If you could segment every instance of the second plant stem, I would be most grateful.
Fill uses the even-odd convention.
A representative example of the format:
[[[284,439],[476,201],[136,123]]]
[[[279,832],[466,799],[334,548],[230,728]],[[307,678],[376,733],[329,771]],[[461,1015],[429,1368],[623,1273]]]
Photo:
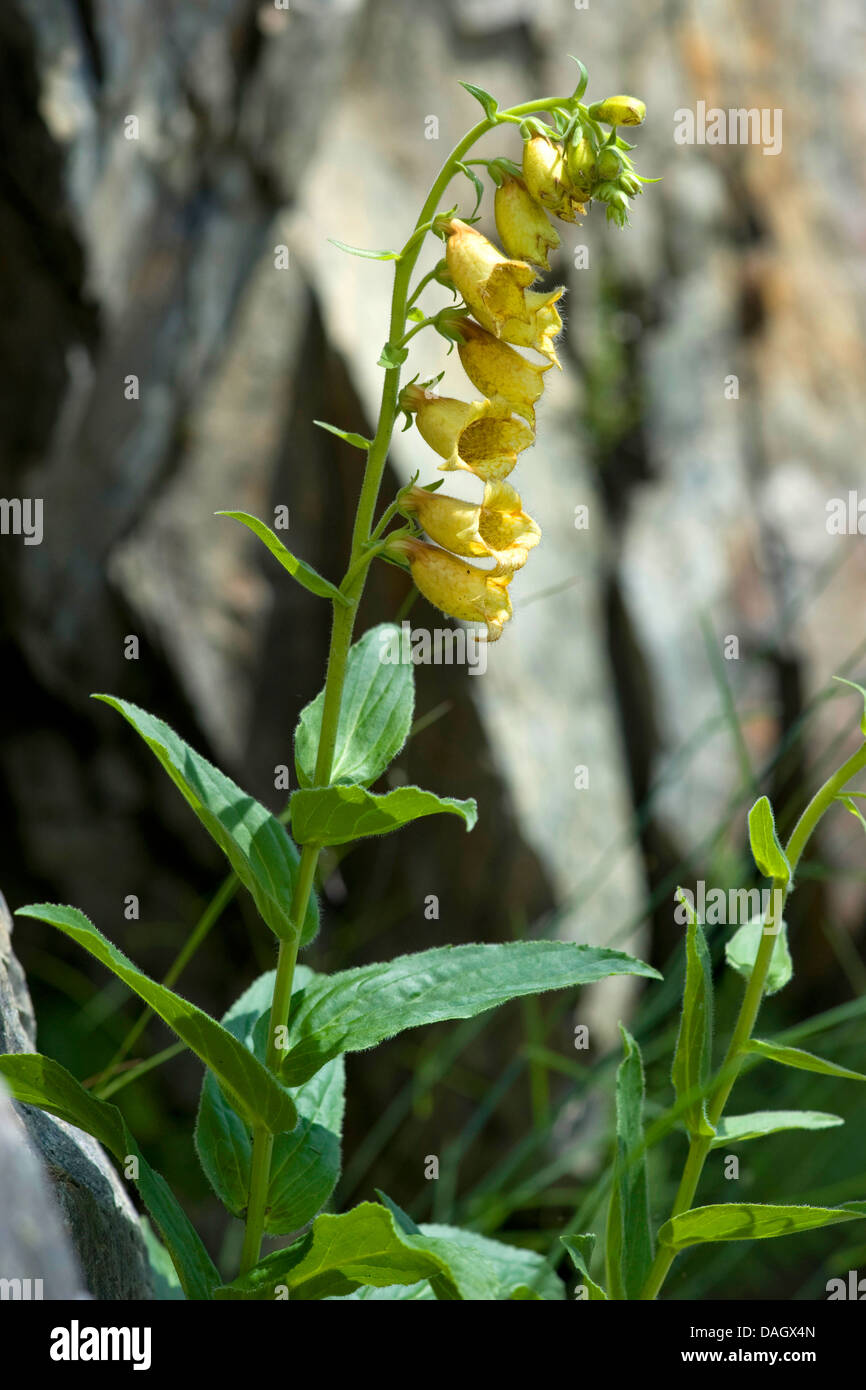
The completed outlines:
[[[719,1123],[745,1057],[761,1004],[767,975],[781,922],[779,909],[790,887],[790,880],[774,879],[764,931],[726,1055],[710,1095],[707,1111],[710,1123],[715,1128]],[[866,767],[866,746],[845,762],[817,791],[801,815],[789,839],[786,851],[792,878],[805,848],[817,824],[851,778]],[[672,1218],[690,1209],[708,1155],[712,1146],[712,1137],[693,1136],[691,1140],[681,1180],[671,1211]],[[654,1299],[661,1289],[675,1257],[673,1249],[660,1245],[641,1296],[648,1300]]]

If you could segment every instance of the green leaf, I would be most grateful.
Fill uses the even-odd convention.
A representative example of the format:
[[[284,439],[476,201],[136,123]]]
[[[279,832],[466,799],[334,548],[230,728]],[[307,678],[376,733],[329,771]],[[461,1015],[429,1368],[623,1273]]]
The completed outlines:
[[[480,1268],[486,1265],[493,1275],[489,1289],[490,1297],[510,1299],[559,1301],[565,1298],[564,1285],[544,1258],[535,1252],[480,1235],[476,1232],[448,1225],[426,1223],[419,1226],[395,1203],[384,1193],[377,1190],[377,1194],[405,1233],[424,1236],[437,1243],[436,1247],[442,1254],[453,1254],[444,1247],[457,1245],[466,1251],[470,1258],[476,1259]]]
[[[718,1148],[775,1133],[794,1129],[819,1130],[843,1124],[844,1120],[838,1116],[824,1112],[796,1111],[766,1111],[727,1117],[719,1121],[712,1148]]]
[[[606,1246],[607,1287],[610,1298],[617,1300],[638,1300],[653,1260],[652,1238],[649,1220],[649,1202],[643,1129],[644,1076],[639,1046],[627,1030],[620,1024],[625,1056],[617,1071],[616,1094],[616,1149],[613,1174],[613,1184],[608,1211]]]
[[[457,1244],[404,1232],[390,1210],[377,1204],[364,1203],[341,1215],[324,1214],[317,1217],[308,1236],[286,1250],[275,1252],[233,1283],[216,1291],[216,1298],[316,1300],[348,1294],[361,1285],[385,1287],[397,1284],[415,1284],[422,1278],[440,1279],[449,1298],[487,1301],[498,1296],[488,1290],[500,1287],[492,1268]]]
[[[15,916],[35,918],[55,927],[80,945],[121,980],[149,1006],[216,1075],[222,1088],[234,1107],[251,1124],[265,1125],[272,1134],[293,1128],[297,1118],[293,1103],[272,1075],[229,1033],[207,1014],[185,999],[147,977],[121,952],[99,932],[82,912],[72,907],[50,904],[34,904],[17,910]]]
[[[574,1266],[580,1277],[587,1294],[587,1301],[607,1301],[607,1295],[603,1288],[592,1279],[589,1273],[589,1268],[596,1237],[591,1233],[579,1235],[569,1235],[560,1237],[562,1243],[568,1251]]]
[[[389,343],[385,344],[376,364],[387,369],[393,369],[402,365],[407,359],[409,355],[409,348],[396,344]]]
[[[342,1057],[336,1058],[291,1095],[300,1118],[293,1132],[276,1135],[273,1147],[265,1229],[270,1234],[290,1234],[304,1227],[321,1209],[334,1190],[341,1170],[341,1134],[344,1104],[345,1069]],[[209,1071],[203,1084],[195,1135],[196,1149],[204,1171],[218,1197],[233,1215],[242,1217],[248,1200],[252,1143],[249,1128],[227,1102]],[[275,974],[274,970],[259,977],[232,1005],[222,1020],[224,1026],[264,1063]],[[295,969],[294,988],[302,988],[314,973],[300,964]]]
[[[858,819],[865,832],[866,830],[866,818],[861,811],[854,798],[854,794],[839,795],[836,799],[842,802],[853,816]]]
[[[759,799],[750,810],[748,818],[750,844],[753,857],[760,873],[766,877],[781,880],[787,883],[792,879],[790,865],[776,833],[774,817],[769,800],[765,795]]]
[[[369,451],[372,441],[357,433],[345,431],[329,423],[318,420],[313,420],[315,425],[327,431],[360,450]]]
[[[759,915],[743,925],[725,945],[725,956],[728,964],[747,981],[751,976],[764,932],[763,918]],[[775,994],[790,982],[793,972],[793,966],[787,940],[787,925],[783,920],[777,933],[763,990],[765,996]]]
[[[155,1299],[159,1301],[183,1301],[185,1295],[172,1259],[167,1249],[159,1239],[147,1217],[143,1215],[138,1219],[148,1258]]]
[[[409,785],[377,796],[360,786],[330,786],[301,789],[293,794],[290,802],[292,831],[300,844],[339,845],[396,830],[416,819],[440,812],[461,816],[468,831],[473,828],[477,819],[476,801],[442,797]]]
[[[491,94],[471,83],[460,81],[461,86],[480,103],[488,120],[494,121],[499,109],[498,104]]]
[[[468,180],[472,183],[475,191],[476,199],[471,215],[474,219],[475,214],[477,213],[483,199],[484,187],[482,180],[474,170],[460,161],[455,167],[466,176]]]
[[[692,1209],[666,1222],[659,1231],[659,1243],[679,1252],[692,1244],[770,1238],[831,1225],[866,1216],[866,1203],[849,1203],[833,1208],[742,1203],[714,1205]]]
[[[866,1074],[851,1070],[798,1048],[752,1038],[747,1045],[747,1051],[796,1069],[809,1071],[821,1074],[862,1081],[866,1081]]]
[[[399,251],[385,250],[372,250],[355,247],[333,238],[328,238],[329,242],[342,251],[362,258],[376,260],[396,260],[403,254]]]
[[[350,1294],[339,1296],[331,1296],[330,1301],[436,1301],[436,1296],[429,1281],[424,1280],[412,1285],[391,1285],[383,1287],[361,1286]]]
[[[98,1140],[125,1170],[131,1157],[137,1160],[138,1177],[135,1181],[142,1200],[157,1227],[168,1250],[187,1299],[209,1300],[220,1281],[220,1276],[197,1234],[164,1179],[147,1163],[118,1108],[93,1096],[69,1072],[53,1059],[36,1054],[11,1054],[0,1056],[0,1072],[17,1102],[36,1106],[83,1130]]]
[[[864,703],[864,712],[860,722],[860,729],[866,739],[866,688],[855,682],[836,676],[835,680],[850,687],[858,692],[862,698]]]
[[[451,1019],[471,1018],[515,998],[550,990],[589,984],[612,975],[632,974],[661,979],[653,968],[620,951],[565,942],[525,941],[499,944],[447,946],[313,979],[293,996],[289,1027],[289,1048],[280,1070],[287,1085],[299,1085],[338,1053],[366,1050],[404,1030]]]
[[[677,1100],[694,1097],[683,1116],[690,1135],[710,1137],[715,1132],[707,1117],[705,1089],[710,1077],[713,1024],[713,999],[712,966],[704,932],[695,912],[682,890],[677,891],[687,915],[686,964],[682,1014],[672,1070],[672,1080]]]
[[[254,516],[243,511],[221,510],[214,515],[228,517],[241,523],[256,535],[290,575],[309,592],[347,607],[350,601],[333,585],[308,564],[295,556],[266,524]],[[328,426],[323,426],[335,433],[341,433]]]
[[[330,779],[332,784],[356,784],[369,785],[377,780],[404,746],[412,725],[414,705],[414,668],[400,627],[392,623],[383,623],[369,630],[351,648],[347,660],[344,689]],[[302,711],[295,734],[295,765],[300,787],[311,787],[314,783],[324,697],[323,689]]]
[[[292,939],[296,933],[289,912],[297,876],[298,852],[282,825],[267,809],[241,790],[236,784],[187,745],[167,724],[126,701],[108,695],[95,696],[121,713],[150,748],[204,826],[226,856],[241,883],[248,889],[262,918],[279,939]],[[310,943],[318,929],[318,905],[311,893],[301,935],[301,946]]]

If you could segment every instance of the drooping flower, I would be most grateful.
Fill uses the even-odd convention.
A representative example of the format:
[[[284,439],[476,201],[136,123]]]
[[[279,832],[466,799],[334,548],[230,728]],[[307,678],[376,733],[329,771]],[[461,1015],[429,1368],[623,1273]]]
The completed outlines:
[[[409,386],[400,394],[401,409],[415,413],[417,427],[425,440],[444,461],[440,468],[444,471],[460,469],[473,473],[486,481],[502,479],[514,469],[518,454],[534,443],[534,433],[524,422],[512,418],[508,408],[496,407],[488,400],[469,402],[439,396],[416,386]]]
[[[405,494],[403,506],[416,517],[430,538],[456,555],[494,558],[500,570],[520,568],[525,564],[529,550],[539,543],[541,528],[523,509],[520,495],[507,482],[499,481],[486,483],[482,503],[475,504],[417,487]]]
[[[563,326],[554,305],[565,291],[561,287],[549,292],[531,292],[527,287],[535,277],[531,267],[525,262],[507,259],[483,235],[455,218],[448,223],[447,264],[455,284],[479,323],[497,338],[537,350],[558,366],[553,340]]]
[[[575,222],[585,209],[568,175],[563,147],[544,136],[534,136],[523,144],[523,171],[525,183],[532,197],[557,218],[570,223]]]
[[[542,376],[553,366],[552,361],[542,365],[529,360],[468,317],[459,325],[462,342],[458,342],[458,353],[464,370],[472,383],[496,408],[500,406],[521,416],[534,428],[535,424],[535,404],[543,393]]]
[[[507,258],[486,237],[458,219],[451,219],[448,225],[446,262],[453,281],[466,302],[476,315],[479,306],[484,313],[503,319],[528,317],[524,302],[526,289],[536,279],[536,273],[526,262]]]
[[[413,579],[419,590],[432,604],[446,614],[470,622],[486,622],[488,640],[495,641],[501,634],[504,624],[512,617],[512,606],[506,589],[513,576],[513,570],[487,571],[472,565],[445,550],[413,537],[397,536],[386,545],[386,553],[402,556],[408,560]]]
[[[498,234],[507,255],[516,259],[527,261],[545,270],[549,270],[548,250],[559,248],[560,238],[540,204],[533,198],[523,180],[513,176],[506,176],[496,191],[494,201],[494,214]]]

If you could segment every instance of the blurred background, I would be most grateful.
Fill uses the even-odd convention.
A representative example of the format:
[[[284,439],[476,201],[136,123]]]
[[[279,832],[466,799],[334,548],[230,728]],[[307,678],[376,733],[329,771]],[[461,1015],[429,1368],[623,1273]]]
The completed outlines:
[[[858,701],[830,678],[866,672],[864,535],[829,533],[827,504],[864,485],[866,246],[864,15],[856,0],[666,0],[580,6],[570,0],[293,0],[286,8],[243,0],[8,0],[1,13],[0,426],[3,496],[44,498],[43,543],[0,536],[0,655],[4,708],[0,739],[0,887],[12,908],[40,899],[74,903],[152,975],[162,978],[199,924],[200,944],[178,987],[216,1015],[274,958],[273,941],[242,894],[211,908],[225,865],[144,746],[91,691],[110,691],[151,709],[276,812],[286,803],[275,783],[300,709],[321,687],[330,613],[217,509],[290,510],[289,546],[334,580],[344,565],[363,456],[312,425],[314,417],[369,434],[377,410],[392,268],[343,255],[327,238],[370,248],[402,246],[445,155],[481,113],[458,79],[489,89],[504,106],[575,88],[574,52],[590,69],[589,100],[632,91],[649,106],[633,157],[649,184],[624,235],[593,210],[582,227],[564,227],[549,283],[567,285],[562,375],[547,374],[537,443],[512,476],[545,538],[511,588],[516,614],[480,677],[454,666],[418,668],[415,730],[394,775],[480,804],[472,836],[444,816],[326,862],[321,887],[324,927],[308,963],[331,970],[448,942],[547,934],[633,949],[665,972],[665,985],[593,989],[411,1034],[350,1063],[342,1206],[384,1189],[419,1220],[459,1221],[547,1251],[567,1223],[598,1231],[610,1150],[610,1099],[621,1016],[644,1046],[652,1118],[667,1103],[682,965],[674,886],[752,886],[744,815],[766,791],[786,832],[814,787],[857,745]],[[866,846],[861,825],[841,808],[822,825],[789,908],[795,980],[768,1004],[761,1026],[862,1070],[865,1050]],[[764,1140],[741,1150],[741,1199],[834,1202],[866,1196],[866,1105],[853,1084],[763,1066],[738,1087],[735,1110],[804,1106],[843,1114],[847,1128]],[[38,1015],[39,1046],[87,1079],[111,1065],[139,1014],[122,990],[59,934],[27,920],[13,934]],[[866,1263],[866,1246],[844,1229],[686,1254],[674,1266],[668,1297],[823,1298],[826,1279]],[[201,1079],[196,1059],[171,1055],[114,1092],[134,1132],[228,1268],[237,1244],[192,1157],[191,1124]],[[675,142],[676,112],[698,105],[782,111],[782,149]],[[415,339],[407,375],[447,372],[441,391],[474,395],[444,340],[428,332]],[[396,568],[375,568],[357,630],[399,614],[408,586]],[[395,437],[384,500],[417,469],[432,482],[437,460],[414,431]],[[685,1146],[676,1136],[652,1152],[653,1215],[666,1216]],[[170,1036],[152,1023],[126,1052],[129,1063],[160,1056]],[[719,1030],[729,1027],[741,990],[719,965]],[[702,1182],[701,1200],[733,1200],[719,1160]],[[489,135],[477,153],[519,155],[519,136]],[[412,624],[439,627],[444,620],[419,600]],[[573,1049],[579,1022],[590,1023],[590,1053]],[[452,198],[471,214],[472,188],[458,180]],[[427,1154],[440,1156],[439,1182],[424,1181]],[[421,303],[435,310],[447,299],[435,285]],[[489,191],[481,228],[493,233]]]

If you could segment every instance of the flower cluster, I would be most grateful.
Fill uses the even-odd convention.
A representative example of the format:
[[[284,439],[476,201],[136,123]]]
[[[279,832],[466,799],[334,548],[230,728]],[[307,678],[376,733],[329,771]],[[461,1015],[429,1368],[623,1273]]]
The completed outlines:
[[[404,388],[398,402],[442,461],[442,471],[462,470],[475,475],[485,484],[481,501],[474,504],[415,485],[403,492],[399,506],[430,538],[404,533],[390,537],[384,548],[390,556],[408,564],[418,589],[437,607],[454,618],[486,623],[488,640],[496,640],[513,613],[508,588],[542,534],[538,525],[525,511],[519,494],[507,481],[521,453],[535,443],[535,406],[543,391],[543,374],[559,364],[554,343],[563,326],[557,306],[564,289],[532,290],[540,270],[549,270],[549,252],[561,244],[549,215],[572,224],[593,199],[607,204],[608,219],[626,223],[629,195],[641,189],[628,156],[629,146],[616,135],[616,125],[640,124],[644,117],[643,104],[631,97],[615,97],[580,111],[563,130],[542,125],[543,133],[525,132],[522,170],[505,159],[488,161],[497,186],[493,212],[503,252],[472,226],[448,214],[433,224],[446,240],[445,260],[432,277],[461,294],[464,306],[442,312],[430,321],[457,346],[462,367],[483,398],[469,402],[440,396],[416,383]],[[543,364],[529,359],[516,349],[528,348],[547,360]],[[609,139],[603,139],[599,121],[613,125]],[[487,560],[489,569],[466,562],[471,559]]]

